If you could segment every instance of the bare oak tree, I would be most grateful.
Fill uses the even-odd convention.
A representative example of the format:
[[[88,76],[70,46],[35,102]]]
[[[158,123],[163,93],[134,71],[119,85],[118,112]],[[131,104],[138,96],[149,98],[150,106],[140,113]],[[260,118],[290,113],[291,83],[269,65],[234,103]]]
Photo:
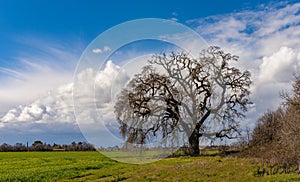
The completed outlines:
[[[156,55],[149,61],[149,65],[145,66],[140,74],[135,75],[118,96],[115,106],[115,111],[116,117],[120,125],[120,132],[127,142],[141,144],[153,141],[153,137],[162,139],[169,135],[174,135],[174,130],[185,133],[189,147],[191,155],[199,155],[199,140],[201,137],[220,138],[235,138],[238,132],[239,119],[244,117],[244,114],[251,103],[248,98],[251,81],[249,71],[241,71],[237,68],[230,65],[230,62],[237,61],[239,57],[224,52],[218,47],[209,47],[208,49],[201,51],[199,58],[193,58],[187,53],[176,53]]]

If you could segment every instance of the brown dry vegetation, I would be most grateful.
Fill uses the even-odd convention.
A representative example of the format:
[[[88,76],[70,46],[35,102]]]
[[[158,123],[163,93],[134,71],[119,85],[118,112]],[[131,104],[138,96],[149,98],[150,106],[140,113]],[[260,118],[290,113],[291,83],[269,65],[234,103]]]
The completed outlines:
[[[291,94],[286,93],[282,93],[283,102],[281,106],[275,111],[270,111],[264,114],[258,121],[258,123],[252,134],[252,139],[250,142],[250,148],[242,153],[242,156],[247,156],[263,158],[262,159],[271,166],[281,167],[287,172],[298,170],[296,171],[300,172],[300,76],[296,76],[296,80],[293,85],[293,90]]]

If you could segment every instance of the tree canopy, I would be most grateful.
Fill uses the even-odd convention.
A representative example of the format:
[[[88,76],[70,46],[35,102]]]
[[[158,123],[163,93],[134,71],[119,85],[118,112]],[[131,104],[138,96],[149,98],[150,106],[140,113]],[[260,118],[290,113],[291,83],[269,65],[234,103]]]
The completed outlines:
[[[217,138],[221,138],[225,137],[230,139],[235,137],[238,131],[239,119],[243,117],[250,103],[249,98],[249,88],[251,84],[251,75],[249,71],[241,71],[237,68],[231,65],[231,63],[237,61],[238,57],[229,53],[226,53],[218,47],[210,47],[200,52],[199,57],[194,58],[186,52],[177,53],[154,55],[147,65],[143,69],[140,73],[135,75],[117,97],[115,108],[116,117],[120,125],[120,133],[126,140],[129,143],[143,144],[148,142],[161,141],[171,135],[173,139],[183,139],[177,136],[183,133],[190,148],[190,155],[199,155],[199,138],[204,137]]]

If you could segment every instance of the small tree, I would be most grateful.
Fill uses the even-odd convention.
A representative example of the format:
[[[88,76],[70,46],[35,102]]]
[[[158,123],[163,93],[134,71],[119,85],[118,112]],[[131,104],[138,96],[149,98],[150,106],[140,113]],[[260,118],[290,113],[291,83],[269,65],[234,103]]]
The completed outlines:
[[[298,166],[298,172],[300,173],[300,109],[300,76],[296,76],[296,79],[293,85],[293,93],[291,94],[285,93],[281,94],[284,100],[282,104],[276,111],[272,112],[268,112],[263,115],[258,121],[257,126],[253,129],[251,144],[253,148],[251,149],[256,149],[254,153],[250,151],[250,155],[255,155],[263,158],[273,163],[279,164],[289,170],[291,166]]]
[[[286,107],[286,109],[284,121],[282,125],[282,129],[280,133],[280,145],[284,147],[286,152],[285,151],[285,156],[281,157],[284,158],[289,164],[294,165],[298,165],[298,171],[300,174],[300,118],[300,75],[298,75],[293,85],[293,94],[290,95],[286,93],[281,95],[285,100],[284,104]]]
[[[188,138],[189,147],[191,155],[199,155],[199,138],[204,137],[230,138],[235,138],[238,131],[238,119],[244,117],[243,113],[247,110],[248,105],[252,103],[248,99],[249,93],[249,87],[251,83],[249,70],[242,72],[237,67],[230,66],[230,62],[239,60],[237,56],[226,53],[218,47],[210,47],[200,53],[199,57],[195,59],[185,53],[156,55],[150,60],[148,65],[143,68],[142,72],[136,75],[119,94],[115,106],[115,111],[116,117],[120,125],[120,132],[127,142],[141,144],[152,141],[158,138],[162,139],[171,134],[175,140],[181,138],[174,134],[174,130],[178,133],[183,132]]]
[[[269,111],[259,118],[258,121],[257,125],[254,129],[252,133],[252,137],[251,142],[250,141],[251,146],[260,146],[268,143],[273,142],[276,140],[278,141],[279,140],[280,132],[282,128],[282,121],[284,118],[285,114],[283,108],[279,108],[275,111]]]

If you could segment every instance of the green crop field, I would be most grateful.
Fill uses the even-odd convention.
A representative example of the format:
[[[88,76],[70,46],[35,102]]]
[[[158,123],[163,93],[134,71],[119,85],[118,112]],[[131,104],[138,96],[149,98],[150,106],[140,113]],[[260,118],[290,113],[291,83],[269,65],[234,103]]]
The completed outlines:
[[[213,156],[189,157],[169,158],[146,164],[128,164],[117,162],[108,158],[97,152],[13,152],[3,153],[0,153],[0,181],[91,181],[181,181],[300,181],[300,176],[296,174],[285,174],[267,175],[267,172],[260,176],[262,167],[255,159],[248,159]]]

